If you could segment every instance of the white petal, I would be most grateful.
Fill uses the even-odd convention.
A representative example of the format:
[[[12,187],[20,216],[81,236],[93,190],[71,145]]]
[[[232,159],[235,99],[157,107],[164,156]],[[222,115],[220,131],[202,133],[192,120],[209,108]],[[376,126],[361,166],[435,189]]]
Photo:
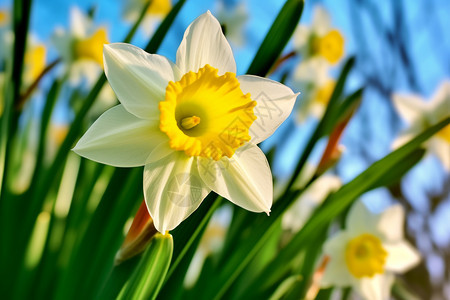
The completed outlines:
[[[70,27],[71,33],[77,37],[82,38],[87,36],[89,27],[92,27],[92,23],[91,19],[86,16],[78,7],[74,6],[70,8]]]
[[[166,58],[162,56],[154,54],[149,54],[143,50],[132,45],[120,43],[104,45],[104,58],[105,72],[108,79],[119,100],[129,112],[143,119],[150,119],[159,118],[159,114],[158,103],[165,99],[165,90],[169,81],[173,81],[179,77],[179,71],[175,65]]]
[[[331,29],[331,19],[329,14],[325,9],[324,7],[320,6],[316,6],[313,15],[313,19],[311,27],[313,28],[314,33],[320,36],[322,36],[328,33]]]
[[[421,123],[421,121],[424,117],[424,112],[428,110],[427,103],[420,97],[416,95],[412,95],[394,94],[392,98],[394,106],[401,118],[405,120],[409,124],[413,124],[417,122]]]
[[[450,143],[443,139],[436,135],[429,139],[427,143],[427,147],[429,148],[430,152],[437,156],[440,160],[444,168],[447,172],[450,171]]]
[[[117,105],[107,111],[99,117],[78,142],[73,150],[78,154],[89,159],[106,164],[119,167],[128,167],[141,166],[145,164],[147,158],[154,147],[168,138],[157,128],[158,124],[152,121],[140,119],[126,111],[122,105]]]
[[[210,189],[239,206],[250,211],[257,212],[270,212],[273,199],[273,188],[272,177],[269,165],[264,154],[256,145],[249,144],[238,149],[231,159],[223,158],[216,162],[214,160],[203,158],[198,160],[200,176]]]
[[[236,73],[236,65],[231,48],[222,31],[220,24],[214,16],[208,11],[197,18],[186,30],[182,41],[177,51],[176,64],[184,74],[190,71],[196,72],[206,64],[208,64],[219,70],[219,75],[229,72]]]
[[[358,293],[362,295],[364,299],[371,300],[386,300],[390,299],[390,292],[392,285],[394,281],[394,276],[388,273],[376,275],[372,278],[366,277],[361,278],[360,280],[356,281],[355,287]]]
[[[252,137],[252,143],[256,144],[266,139],[275,132],[275,131],[286,119],[290,114],[294,106],[298,94],[294,94],[290,88],[278,82],[268,79],[256,76],[247,75],[237,76],[240,83],[240,87],[244,94],[249,93],[251,94],[251,98],[257,102],[254,112],[257,118],[250,128],[250,134]]]
[[[170,155],[158,161],[150,163],[145,165],[144,174],[144,190],[145,200],[150,214],[157,230],[162,233],[173,229],[177,226],[198,208],[202,201],[210,191],[203,183],[197,171],[196,159],[191,157],[186,156],[184,152],[177,151],[173,151]]]
[[[369,233],[377,236],[380,234],[377,230],[377,225],[378,217],[367,208],[363,201],[359,200],[352,205],[350,210],[346,219],[346,230],[353,236],[357,236],[364,233]]]
[[[418,251],[405,241],[403,241],[393,244],[388,244],[382,245],[388,253],[387,261],[385,266],[386,270],[391,271],[397,273],[403,273],[407,271],[416,265],[420,262],[420,255]]]
[[[311,31],[309,27],[308,26],[298,25],[293,34],[293,38],[294,48],[298,51],[302,52],[306,50],[308,41],[310,37]]]
[[[404,210],[402,206],[398,204],[389,207],[384,211],[382,213],[377,215],[377,230],[389,241],[395,242],[400,241],[403,237],[404,214]]]
[[[294,72],[293,84],[297,86],[302,87],[313,86],[313,89],[319,88],[327,83],[331,79],[329,75],[329,71],[330,67],[326,60],[321,57],[315,57],[301,62],[296,68]]]
[[[347,232],[341,231],[327,241],[324,245],[324,254],[328,256],[329,260],[327,265],[323,276],[321,280],[321,286],[325,287],[329,287],[333,286],[342,287],[350,285],[352,281],[352,276],[349,272],[347,266],[345,262],[345,250],[348,242],[350,238]]]
[[[62,28],[61,27],[57,27],[51,37],[51,41],[52,43],[55,47],[58,52],[59,55],[61,56],[65,63],[71,63],[72,59],[72,49],[71,49],[73,41],[73,37]]]
[[[437,90],[434,94],[431,100],[430,106],[430,110],[438,116],[434,119],[432,123],[436,123],[442,120],[446,117],[450,115],[450,80],[447,79],[442,82]]]

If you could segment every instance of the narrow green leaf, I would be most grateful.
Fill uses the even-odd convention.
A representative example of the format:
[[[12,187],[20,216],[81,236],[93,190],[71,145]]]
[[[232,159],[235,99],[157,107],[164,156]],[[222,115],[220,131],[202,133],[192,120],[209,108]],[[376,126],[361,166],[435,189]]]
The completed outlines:
[[[173,250],[173,240],[170,234],[163,235],[158,233],[153,239],[147,250],[145,252],[138,266],[129,280],[119,295],[118,299],[155,299],[163,283],[168,270]]]
[[[349,58],[345,64],[337,82],[334,90],[330,98],[330,100],[326,110],[321,120],[313,133],[304,149],[291,178],[286,187],[285,193],[291,189],[297,179],[309,157],[317,142],[320,138],[324,136],[325,132],[325,128],[333,128],[336,122],[336,118],[331,118],[335,113],[336,107],[339,107],[338,101],[343,91],[348,75],[352,68],[354,64],[354,58]],[[333,122],[329,123],[331,119]]]
[[[300,19],[304,4],[304,0],[287,0],[278,15],[258,50],[249,68],[247,73],[260,76],[265,76],[280,55],[293,33]]]
[[[428,129],[400,148],[373,164],[366,170],[353,180],[342,187],[336,193],[332,194],[308,221],[305,225],[294,237],[288,245],[281,250],[276,258],[270,262],[258,278],[250,285],[249,290],[275,282],[281,278],[286,270],[289,266],[288,262],[292,260],[300,250],[304,248],[316,234],[320,230],[352,204],[357,198],[370,189],[385,176],[394,170],[425,141],[445,126],[450,123],[450,117]]]

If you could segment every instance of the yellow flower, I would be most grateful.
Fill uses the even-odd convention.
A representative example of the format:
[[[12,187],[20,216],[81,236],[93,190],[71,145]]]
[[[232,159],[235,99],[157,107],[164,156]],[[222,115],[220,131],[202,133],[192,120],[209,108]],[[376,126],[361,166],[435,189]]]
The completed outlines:
[[[112,44],[104,46],[105,73],[121,104],[105,112],[91,127],[80,140],[74,149],[76,153],[99,162],[122,167],[144,166],[144,195],[148,210],[158,231],[165,232],[174,228],[196,210],[208,193],[212,190],[249,211],[270,213],[273,190],[271,171],[264,155],[256,144],[269,137],[291,112],[297,96],[291,89],[275,81],[255,76],[246,75],[236,76],[236,64],[230,47],[222,32],[219,22],[208,12],[196,19],[188,28],[178,49],[175,63],[160,55],[149,54],[141,49],[128,44]],[[275,108],[276,112],[268,115],[266,108]]]
[[[38,44],[39,45],[34,45],[28,48],[25,54],[24,63],[25,64],[24,77],[25,82],[30,83],[36,80],[37,78],[42,72],[45,68],[46,58],[46,49],[44,45]]]
[[[92,35],[83,39],[79,39],[75,40],[74,45],[74,59],[86,59],[91,60],[97,63],[98,65],[103,66],[103,45],[108,43],[106,28],[100,28]]]
[[[399,205],[393,205],[380,214],[371,213],[362,201],[357,201],[350,210],[346,220],[346,228],[333,236],[324,245],[324,255],[328,256],[329,260],[321,281],[323,288],[332,286],[339,287],[352,286],[364,299],[375,300],[384,300],[389,299],[390,290],[394,279],[394,274],[403,273],[415,266],[420,260],[420,254],[403,238],[404,209]]]
[[[152,1],[151,1],[150,5],[147,10],[147,14],[152,15],[163,17],[169,13],[172,7],[171,1],[169,0],[154,0]]]
[[[344,47],[345,41],[343,35],[338,30],[331,27],[331,19],[327,11],[322,6],[317,6],[314,11],[312,25],[309,27],[302,25],[298,26],[294,34],[294,45],[297,51],[301,53],[303,60],[315,57],[319,57],[324,59],[330,64],[337,64],[342,58],[345,51]]]
[[[313,51],[312,55],[319,55],[325,58],[330,64],[335,64],[343,57],[344,53],[344,39],[338,30],[330,30],[325,36],[319,37],[314,38],[312,42],[313,46]]]
[[[0,10],[0,27],[2,27],[6,25],[8,23],[9,19],[9,14],[6,12],[8,11]]]
[[[79,84],[83,79],[87,79],[88,83],[92,84],[96,81],[102,70],[103,64],[103,45],[109,43],[107,36],[107,31],[105,27],[95,27],[91,18],[83,14],[78,8],[73,7],[70,12],[70,27],[69,31],[59,27],[57,27],[52,37],[52,42],[63,59],[69,71],[69,81],[75,85]]]

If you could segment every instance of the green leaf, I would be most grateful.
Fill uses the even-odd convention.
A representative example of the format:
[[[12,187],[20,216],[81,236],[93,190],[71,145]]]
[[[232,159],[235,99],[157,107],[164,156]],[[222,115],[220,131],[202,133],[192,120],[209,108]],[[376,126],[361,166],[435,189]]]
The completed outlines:
[[[275,258],[269,263],[265,269],[249,287],[249,291],[258,289],[261,286],[265,286],[277,281],[282,277],[289,266],[289,262],[313,239],[317,232],[323,229],[329,222],[335,218],[351,205],[354,201],[364,193],[372,188],[386,176],[404,164],[406,159],[412,155],[418,155],[413,152],[424,142],[434,134],[450,123],[450,117],[428,129],[400,148],[373,164],[367,169],[353,180],[342,187],[335,193],[329,196],[325,202],[308,221],[302,229],[298,232],[287,246],[283,248]],[[273,213],[278,209],[274,208]],[[413,165],[409,163],[409,168]]]
[[[247,73],[260,76],[265,76],[280,55],[293,33],[300,19],[304,4],[303,0],[287,0],[271,27],[254,58],[249,68]]]
[[[173,250],[173,240],[170,234],[163,235],[161,234],[156,234],[148,248],[145,252],[137,268],[119,295],[118,299],[155,299],[162,285],[169,267]]]
[[[336,117],[331,117],[336,115],[336,110],[339,106],[338,100],[342,94],[348,75],[352,68],[354,64],[354,58],[349,58],[345,64],[340,74],[334,90],[331,96],[326,110],[321,120],[313,133],[304,149],[291,178],[286,187],[285,194],[292,188],[294,184],[302,170],[317,142],[320,138],[324,136],[327,128],[333,128],[336,123],[337,119]]]

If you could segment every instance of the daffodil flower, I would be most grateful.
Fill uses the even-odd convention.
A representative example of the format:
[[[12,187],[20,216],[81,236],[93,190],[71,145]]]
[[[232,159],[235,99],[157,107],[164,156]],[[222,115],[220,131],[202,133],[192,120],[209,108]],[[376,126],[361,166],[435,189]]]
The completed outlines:
[[[248,75],[236,76],[236,66],[231,49],[221,30],[219,22],[208,12],[196,19],[188,28],[178,49],[175,63],[160,55],[150,54],[135,46],[120,43],[105,45],[104,50],[105,73],[121,104],[105,112],[89,129],[74,148],[75,152],[94,161],[120,167],[144,166],[144,196],[150,214],[158,231],[163,232],[174,228],[196,210],[208,193],[213,191],[249,211],[270,213],[273,189],[271,172],[264,154],[256,145],[271,135],[290,114],[297,96],[290,88],[269,79]]]
[[[25,85],[29,85],[37,79],[41,74],[45,68],[46,64],[46,49],[45,45],[32,41],[30,41],[30,46],[28,46],[25,54],[24,61],[24,71],[23,78]]]
[[[337,29],[333,29],[331,25],[331,18],[325,9],[319,5],[315,7],[312,23],[310,27],[302,25],[298,26],[294,34],[294,46],[302,55],[303,60],[304,60],[314,57],[319,57],[331,64],[337,64],[344,55],[344,39],[341,33]]]
[[[292,86],[302,91],[301,99],[303,100],[298,103],[297,116],[297,121],[300,123],[304,123],[311,116],[317,119],[322,118],[335,87],[336,81],[329,76],[329,64],[322,59],[315,57],[301,62],[295,69],[292,80]]]
[[[402,118],[410,126],[393,142],[393,147],[396,148],[404,144],[421,132],[449,116],[450,116],[450,81],[446,80],[440,86],[433,96],[431,100],[427,101],[416,95],[409,95],[395,94],[393,97],[393,102],[396,109]],[[425,143],[425,146],[429,153],[436,155],[441,161],[446,171],[450,171],[450,125],[447,125]]]
[[[145,13],[141,28],[142,28],[146,36],[150,36],[154,31],[158,23],[169,13],[172,8],[171,0],[152,0],[150,4]],[[124,14],[123,16],[125,20],[131,22],[135,22],[141,13],[142,10],[147,1],[148,0],[126,0],[125,3]]]
[[[316,208],[322,203],[329,194],[339,189],[342,184],[339,177],[331,174],[324,174],[311,184],[285,213],[282,219],[282,225],[283,229],[295,232],[302,228],[303,226],[313,213]],[[309,179],[313,175],[315,168],[311,169]]]
[[[227,38],[232,44],[240,47],[244,45],[246,40],[244,26],[248,18],[248,14],[247,9],[245,3],[233,4],[229,4],[224,1],[219,1],[218,4],[217,13],[218,19],[223,27]]]
[[[72,7],[70,13],[70,28],[69,32],[60,27],[57,27],[52,37],[52,41],[66,64],[70,71],[69,81],[75,85],[79,84],[84,78],[91,84],[97,80],[103,65],[103,45],[108,43],[107,32],[105,27],[95,27],[91,19],[85,15],[76,7]]]
[[[373,300],[388,300],[395,273],[403,273],[417,264],[421,258],[418,253],[404,238],[403,233],[404,211],[400,205],[393,205],[380,214],[372,214],[361,200],[353,205],[346,220],[346,229],[339,232],[324,244],[324,254],[328,257],[329,261],[322,278],[321,284],[324,288],[333,286],[340,287],[352,286],[363,298]]]

